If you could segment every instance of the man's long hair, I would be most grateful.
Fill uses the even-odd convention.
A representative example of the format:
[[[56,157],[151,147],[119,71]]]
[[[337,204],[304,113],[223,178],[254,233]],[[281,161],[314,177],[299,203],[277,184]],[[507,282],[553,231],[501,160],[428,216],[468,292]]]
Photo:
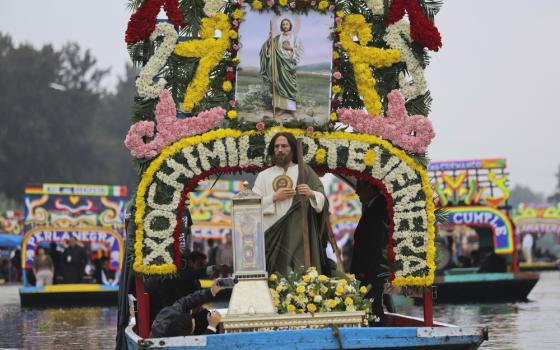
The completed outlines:
[[[266,163],[269,165],[273,165],[274,147],[277,137],[284,136],[287,140],[290,146],[292,155],[292,163],[298,163],[297,158],[297,143],[296,139],[294,135],[288,132],[279,132],[273,136],[268,146],[267,150],[266,159]]]

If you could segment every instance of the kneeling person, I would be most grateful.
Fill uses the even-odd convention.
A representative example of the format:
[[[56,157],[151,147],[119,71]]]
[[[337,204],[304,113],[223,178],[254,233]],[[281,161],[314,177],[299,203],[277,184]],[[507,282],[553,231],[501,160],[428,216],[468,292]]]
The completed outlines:
[[[153,323],[150,337],[155,338],[181,336],[188,336],[193,334],[195,327],[195,321],[191,313],[192,309],[212,300],[214,296],[220,292],[224,288],[218,285],[219,280],[215,280],[210,289],[200,290],[181,298],[172,305],[164,308],[158,313]],[[216,328],[221,319],[221,315],[216,311],[212,311],[207,315],[208,325],[206,330],[206,334],[213,334],[217,333]]]

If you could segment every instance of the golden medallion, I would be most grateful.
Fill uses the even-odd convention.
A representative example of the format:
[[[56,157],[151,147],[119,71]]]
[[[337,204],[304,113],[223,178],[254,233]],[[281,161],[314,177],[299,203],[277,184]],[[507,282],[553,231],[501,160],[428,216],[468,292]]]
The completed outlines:
[[[273,181],[272,186],[275,193],[278,189],[283,188],[291,188],[293,187],[293,183],[291,178],[287,175],[278,175]]]

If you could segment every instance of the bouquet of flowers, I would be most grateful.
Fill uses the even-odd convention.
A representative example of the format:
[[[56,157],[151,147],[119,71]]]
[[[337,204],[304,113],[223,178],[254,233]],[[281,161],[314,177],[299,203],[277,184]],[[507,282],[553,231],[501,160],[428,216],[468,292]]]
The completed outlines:
[[[347,274],[345,278],[340,279],[334,278],[330,278],[324,275],[319,275],[315,267],[309,267],[305,273],[295,272],[291,272],[287,277],[279,276],[273,273],[269,277],[269,286],[273,299],[274,304],[279,313],[306,313],[345,311],[366,311],[367,316],[371,308],[372,299],[366,299],[365,297],[370,287],[361,286],[359,281],[352,274]]]

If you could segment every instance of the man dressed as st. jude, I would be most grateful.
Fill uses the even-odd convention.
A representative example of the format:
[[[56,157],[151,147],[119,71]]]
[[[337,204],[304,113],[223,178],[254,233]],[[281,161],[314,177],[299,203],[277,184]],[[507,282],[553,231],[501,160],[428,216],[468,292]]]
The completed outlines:
[[[260,53],[260,72],[263,79],[273,93],[273,106],[281,111],[287,112],[291,117],[295,117],[296,105],[296,100],[298,92],[296,73],[296,67],[300,60],[303,54],[303,45],[301,41],[295,33],[292,21],[287,18],[283,18],[280,23],[280,34],[273,37],[271,32],[269,38],[262,46]]]
[[[290,271],[299,270],[304,264],[304,258],[302,216],[302,200],[310,201],[307,212],[311,266],[315,266],[320,273],[329,274],[332,267],[326,257],[325,248],[327,243],[328,203],[322,184],[318,176],[308,165],[304,165],[306,184],[297,184],[299,172],[296,154],[296,139],[292,134],[283,132],[275,134],[267,149],[267,160],[272,166],[257,175],[253,191],[263,196],[263,222],[265,233],[265,245],[267,269],[269,273],[279,273],[285,275]]]

